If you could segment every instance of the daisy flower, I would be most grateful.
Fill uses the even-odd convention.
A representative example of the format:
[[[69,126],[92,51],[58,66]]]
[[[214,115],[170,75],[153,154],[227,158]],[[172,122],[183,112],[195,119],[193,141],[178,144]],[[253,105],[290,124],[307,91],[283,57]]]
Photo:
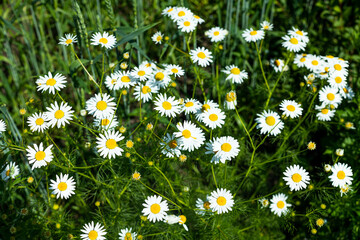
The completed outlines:
[[[169,65],[167,65],[165,69],[166,72],[170,73],[170,75],[174,75],[176,77],[180,77],[184,75],[184,70],[179,65],[175,65],[171,64]]]
[[[335,115],[335,111],[333,110],[329,110],[324,104],[320,106],[316,106],[315,108],[316,110],[320,110],[316,115],[318,119],[318,120],[323,121],[331,121],[331,118]]]
[[[351,190],[351,186],[350,186],[346,184],[344,186],[340,187],[341,198],[343,195],[345,195]]]
[[[318,56],[314,55],[311,55],[307,56],[307,59],[305,67],[311,71],[315,73],[319,73],[323,71],[325,67],[325,62]]]
[[[274,68],[275,72],[282,72],[283,70],[285,65],[283,60],[279,59],[271,59],[270,61],[270,65]]]
[[[268,134],[276,136],[276,135],[280,134],[284,126],[283,122],[280,119],[279,115],[275,112],[269,110],[269,111],[264,110],[262,114],[257,114],[258,118],[257,117],[255,121],[258,123],[257,128],[261,128],[261,134]]]
[[[104,237],[106,234],[104,227],[99,223],[95,223],[97,224],[95,226],[93,220],[91,223],[85,224],[82,230],[81,231],[83,234],[80,235],[81,239],[86,240],[106,240],[106,238]]]
[[[56,101],[54,104],[51,104],[51,107],[47,107],[47,112],[44,113],[48,121],[48,126],[53,127],[56,125],[58,129],[59,128],[68,124],[71,119],[72,121],[73,116],[71,115],[74,113],[74,109],[73,111],[70,105],[69,107],[68,104],[64,102],[61,102],[60,107]]]
[[[150,222],[163,221],[168,213],[165,212],[169,210],[167,201],[166,200],[162,201],[162,197],[154,195],[148,197],[143,204],[144,208],[142,212],[146,217],[147,215]]]
[[[193,13],[188,9],[184,7],[176,7],[175,10],[176,10],[175,13],[170,15],[170,16],[173,20],[177,22],[182,20],[183,19],[188,17],[192,17],[193,15]]]
[[[161,69],[158,69],[152,73],[153,77],[151,80],[151,81],[161,89],[162,88],[166,88],[169,84],[171,81],[171,79],[169,75],[170,73],[165,70],[165,71]]]
[[[20,171],[19,167],[17,166],[15,162],[9,162],[9,164],[7,164],[5,168],[1,174],[2,179],[5,181],[6,181],[11,178],[11,179],[15,179],[16,176],[19,175]]]
[[[46,113],[35,113],[28,117],[27,122],[29,126],[31,131],[34,132],[34,131],[43,132],[48,128],[48,124],[47,122],[48,120],[46,116]]]
[[[338,90],[337,88],[333,88],[329,86],[324,86],[320,91],[319,95],[319,99],[324,105],[328,105],[329,104],[334,105],[334,107],[336,107],[341,103],[342,99],[340,94],[338,94]]]
[[[309,42],[308,33],[304,31],[302,31],[294,27],[291,28],[293,29],[288,31],[288,35],[293,36],[299,39],[306,44],[307,43]]]
[[[148,81],[143,84],[137,85],[134,90],[135,99],[139,101],[142,100],[144,103],[152,99],[152,95],[156,93],[158,93],[159,88],[154,84],[152,82]]]
[[[110,49],[114,47],[116,43],[116,39],[114,35],[111,35],[104,31],[102,35],[100,32],[96,32],[98,33],[93,34],[91,40],[91,45],[100,45],[105,48]]]
[[[310,54],[296,54],[294,59],[294,63],[299,67],[305,67],[308,63],[308,61],[307,61],[310,56]]]
[[[201,110],[201,105],[199,101],[191,98],[192,99],[186,99],[184,100],[184,104],[181,105],[182,111],[186,112],[185,113],[185,115],[189,115],[190,113],[194,114]]]
[[[289,207],[292,205],[286,202],[286,201],[288,197],[284,194],[283,193],[279,193],[279,194],[274,195],[270,201],[271,202],[270,207],[271,212],[272,212],[280,217],[282,215],[286,215],[288,211],[288,207]]]
[[[94,122],[94,126],[98,127],[105,130],[112,129],[118,126],[117,116],[110,116],[109,118],[99,119],[95,119]]]
[[[228,32],[227,30],[219,27],[214,27],[205,32],[205,35],[210,38],[211,42],[218,42],[224,40]]]
[[[106,76],[105,80],[105,84],[108,89],[111,90],[117,90],[119,89],[118,85],[119,77],[116,73],[112,73],[110,76]]]
[[[285,177],[283,177],[284,181],[286,181],[286,185],[288,185],[290,189],[290,191],[296,191],[307,188],[306,187],[308,183],[309,185],[310,178],[308,172],[304,169],[298,165],[292,165],[294,166],[287,167],[285,172],[284,173]]]
[[[165,7],[167,8],[163,9],[162,14],[163,15],[170,17],[172,17],[170,16],[176,12],[176,8],[174,7],[168,6],[170,7]]]
[[[226,115],[218,108],[212,108],[202,114],[202,119],[201,119],[204,124],[211,129],[213,129],[217,127],[221,127],[225,122],[224,121],[226,117]]]
[[[347,87],[346,77],[344,75],[334,72],[336,73],[331,74],[327,81],[329,81],[328,82],[332,88],[338,88],[340,93],[341,93],[342,89]]]
[[[167,133],[163,140],[165,142],[160,142],[160,144],[162,147],[163,148],[162,153],[168,157],[179,157],[181,154],[180,143],[178,139],[172,134]]]
[[[40,76],[40,77],[36,82],[38,91],[44,92],[45,91],[49,91],[49,93],[55,94],[55,90],[58,91],[65,87],[65,79],[66,79],[63,75],[58,73],[57,73],[54,77],[50,71],[49,70],[48,75]]]
[[[307,144],[307,148],[312,151],[316,149],[316,143],[312,141],[311,141]]]
[[[212,61],[213,63],[212,57],[212,53],[208,50],[203,47],[199,47],[194,50],[191,50],[190,53],[191,58],[193,62],[203,67],[209,66]]]
[[[101,94],[95,94],[95,96],[86,101],[86,110],[92,115],[96,118],[101,119],[109,118],[112,117],[116,109],[116,104],[111,96],[106,93],[104,93],[101,98]]]
[[[291,118],[296,118],[302,115],[302,110],[301,105],[292,100],[283,100],[281,104],[280,105],[280,110],[282,110],[284,115]]]
[[[114,130],[111,130],[104,133],[105,134],[100,134],[100,136],[96,138],[98,151],[100,155],[101,156],[105,158],[114,158],[117,156],[121,156],[124,150],[118,146],[117,142],[122,140],[124,138],[121,133]]]
[[[184,121],[184,123],[179,123],[176,125],[179,131],[180,132],[175,132],[174,135],[179,138],[180,138],[180,142],[181,148],[190,152],[201,147],[202,144],[204,143],[205,139],[203,131],[194,124],[189,121]]]
[[[344,154],[344,149],[339,149],[341,148],[337,149],[336,150],[335,152],[337,156],[342,157]]]
[[[187,231],[188,231],[188,227],[185,225],[187,224],[185,224],[187,219],[185,215],[181,215],[180,214],[178,223],[181,225],[183,225],[184,229]]]
[[[211,109],[215,108],[219,108],[219,105],[212,100],[206,100],[199,110],[196,115],[196,120],[201,121],[203,117],[203,113]]]
[[[224,107],[227,109],[231,109],[229,110],[235,109],[235,108],[237,105],[237,98],[236,93],[235,91],[231,91],[227,93],[225,99],[226,101],[224,103]]]
[[[116,73],[118,77],[118,79],[117,83],[118,89],[126,88],[130,88],[130,87],[135,85],[136,83],[136,79],[131,75],[130,71],[117,71]]]
[[[68,199],[70,196],[75,194],[75,191],[74,193],[76,183],[72,177],[69,178],[69,175],[60,173],[60,177],[59,175],[56,175],[56,180],[51,180],[50,189],[51,189],[55,190],[51,193],[55,195],[56,195],[57,198],[66,199]]]
[[[137,235],[137,233],[136,232],[132,232],[132,228],[124,228],[126,229],[121,229],[119,235],[119,239],[122,240],[135,240]]]
[[[168,97],[167,98],[166,94],[160,94],[157,97],[156,101],[155,99],[155,105],[156,107],[154,109],[159,111],[162,117],[163,116],[172,117],[176,117],[176,115],[180,113],[180,106],[178,105],[178,101],[176,101],[174,96]]]
[[[177,22],[178,28],[183,32],[189,33],[194,31],[195,30],[197,25],[197,21],[191,16],[189,17],[183,18]]]
[[[339,90],[339,92],[342,97],[342,98],[352,100],[355,95],[351,87],[349,86],[344,87],[343,89]]]
[[[193,16],[195,20],[197,23],[197,24],[201,24],[205,22],[205,20],[204,20],[200,17],[197,15],[195,15]]]
[[[353,181],[352,175],[353,177],[353,172],[350,166],[347,165],[349,164],[343,163],[336,163],[331,167],[332,175],[328,177],[332,183],[333,186],[336,187],[344,187],[345,184],[350,185],[352,184],[352,179]]]
[[[233,197],[230,191],[222,188],[220,190],[218,187],[218,189],[212,192],[209,198],[210,206],[211,209],[219,214],[226,213],[232,210],[234,203]]]
[[[224,67],[226,69],[221,71],[225,73],[228,75],[226,79],[227,80],[232,80],[230,81],[234,84],[241,84],[244,80],[248,78],[248,73],[244,70],[240,70],[237,66],[233,65],[232,65]]]
[[[75,43],[77,43],[77,36],[72,34],[65,34],[65,37],[61,37],[59,40],[59,44],[68,46],[69,45]]]
[[[51,150],[53,145],[48,146],[44,151],[43,143],[39,143],[41,144],[39,146],[35,144],[32,146],[34,147],[28,146],[26,150],[27,152],[27,156],[30,164],[32,164],[32,169],[37,168],[44,166],[48,165],[46,164],[52,161],[53,157]]]
[[[0,119],[0,134],[6,131],[6,124],[4,120]]]
[[[230,161],[231,159],[236,157],[239,153],[240,151],[239,147],[240,148],[239,144],[237,140],[230,136],[223,136],[225,137],[215,138],[208,143],[206,145],[206,150],[205,154],[214,154],[214,155],[211,160],[211,162],[216,164],[220,161],[224,164],[226,160]]]
[[[262,30],[266,31],[270,31],[273,30],[273,24],[271,24],[271,23],[267,21],[264,21],[260,24],[262,28]]]
[[[285,41],[283,43],[282,41],[282,46],[286,48],[289,51],[294,52],[298,52],[305,49],[306,44],[298,38],[294,36],[290,36],[286,35],[281,38]]]
[[[339,59],[331,63],[330,70],[328,70],[332,73],[343,74],[341,75],[347,76],[348,74],[348,69],[347,71],[348,63],[347,61],[339,60]]]
[[[140,69],[144,68],[150,71],[154,71],[152,70],[157,69],[157,67],[155,63],[155,61],[150,61],[150,62],[146,60],[142,62],[139,66],[139,68],[142,68]],[[153,72],[148,73],[150,74]]]
[[[159,31],[157,32],[151,37],[152,41],[156,42],[154,43],[157,44],[161,44],[163,39],[163,34]]]
[[[246,29],[242,34],[242,36],[245,40],[247,42],[256,42],[256,41],[264,39],[265,33],[263,30],[255,30],[252,28],[248,29]]]
[[[151,75],[153,70],[151,66],[150,67],[146,67],[146,65],[144,66],[135,67],[131,72],[131,76],[136,79],[140,81],[146,81],[148,80],[153,76]]]
[[[212,214],[210,207],[209,196],[206,196],[206,200],[204,201],[200,198],[199,197],[196,201],[196,208],[199,209],[194,211],[199,215],[203,215],[202,216],[206,214],[206,213],[210,213]]]
[[[258,200],[261,205],[261,208],[265,208],[269,206],[269,200],[265,198],[260,199]]]

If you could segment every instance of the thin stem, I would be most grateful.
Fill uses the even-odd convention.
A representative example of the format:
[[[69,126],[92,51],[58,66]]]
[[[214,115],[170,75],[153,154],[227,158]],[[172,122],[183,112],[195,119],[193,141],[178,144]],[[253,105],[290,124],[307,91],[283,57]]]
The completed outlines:
[[[218,187],[215,175],[214,171],[213,164],[211,164],[212,173],[214,181],[216,188],[218,188]]]
[[[166,176],[159,168],[154,165],[153,165],[156,170],[163,176],[168,183],[168,185],[169,185],[174,196],[176,196],[176,194],[170,182]]]
[[[65,153],[63,153],[51,137],[48,133],[47,131],[46,134],[51,141],[55,146],[64,158],[68,161],[69,165],[69,167],[72,166],[73,168],[73,165],[70,160],[66,157]]]
[[[164,137],[165,136],[168,129],[172,121],[173,117],[172,116],[168,124],[164,133]]]
[[[265,84],[267,88],[269,93],[270,93],[270,88],[268,84],[267,78],[266,78],[262,63],[260,55],[260,51],[259,50],[256,42],[255,42],[257,53],[259,61],[260,66],[264,80],[265,80]]]
[[[178,51],[187,56],[189,57],[191,56],[187,53],[178,48],[171,44],[169,43],[171,42],[166,42],[167,44]]]

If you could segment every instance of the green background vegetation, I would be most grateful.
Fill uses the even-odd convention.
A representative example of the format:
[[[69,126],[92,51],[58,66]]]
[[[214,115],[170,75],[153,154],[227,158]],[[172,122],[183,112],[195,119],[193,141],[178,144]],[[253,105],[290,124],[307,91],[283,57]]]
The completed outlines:
[[[307,53],[322,55],[332,54],[349,61],[349,84],[357,94],[359,90],[360,8],[358,1],[270,1],[205,1],[79,1],[2,1],[0,10],[1,14],[0,98],[1,106],[0,118],[6,119],[11,134],[8,140],[20,146],[50,140],[44,137],[24,131],[23,117],[19,115],[19,109],[26,108],[26,116],[44,109],[55,99],[50,95],[36,92],[35,80],[48,72],[60,72],[67,76],[69,84],[61,93],[77,113],[85,107],[85,102],[97,89],[87,78],[69,49],[58,44],[58,39],[66,33],[77,33],[80,40],[75,49],[84,64],[95,77],[101,75],[102,51],[89,45],[90,36],[94,31],[112,31],[121,42],[116,50],[105,52],[106,64],[123,60],[121,54],[129,50],[131,67],[148,58],[164,63],[175,63],[187,67],[191,62],[167,45],[155,45],[150,38],[156,31],[162,31],[179,48],[186,49],[185,39],[168,17],[161,16],[161,10],[168,6],[179,5],[187,6],[206,21],[197,28],[197,38],[191,44],[212,48],[212,44],[203,34],[209,27],[218,26],[229,29],[229,34],[223,44],[223,50],[218,52],[218,64],[221,69],[230,64],[238,65],[249,71],[249,80],[238,88],[238,109],[249,127],[253,124],[256,113],[262,112],[265,101],[263,82],[254,45],[245,43],[241,36],[242,30],[251,27],[258,28],[261,21],[268,20],[274,24],[274,29],[265,40],[262,54],[266,72],[270,74],[271,68],[265,63],[272,58],[285,58],[286,52],[281,46],[281,36],[294,25],[309,33],[310,41],[306,49]],[[0,184],[0,211],[8,217],[0,219],[0,237],[4,239],[14,236],[18,239],[43,239],[50,234],[52,239],[66,239],[69,233],[78,236],[83,224],[93,220],[101,221],[100,209],[94,206],[95,201],[101,201],[101,211],[107,221],[108,239],[115,238],[120,229],[131,226],[137,232],[143,224],[141,234],[150,238],[152,233],[163,233],[152,237],[162,239],[290,239],[316,238],[359,239],[360,202],[357,177],[359,164],[360,134],[359,95],[352,101],[342,105],[331,123],[318,122],[313,114],[284,145],[283,155],[291,155],[306,147],[307,141],[314,140],[318,149],[285,159],[278,164],[261,165],[262,161],[268,160],[285,137],[267,139],[256,159],[254,168],[236,197],[237,205],[230,214],[207,220],[208,224],[200,220],[193,210],[185,207],[183,212],[188,218],[189,232],[184,232],[181,228],[160,223],[152,224],[141,222],[139,217],[144,199],[152,193],[139,183],[131,182],[124,193],[120,194],[135,169],[140,171],[146,184],[170,197],[171,193],[166,181],[153,169],[134,155],[134,162],[124,158],[110,166],[106,164],[96,169],[81,171],[112,187],[106,186],[74,174],[78,193],[65,202],[52,199],[48,202],[44,180],[47,173],[53,178],[60,170],[51,164],[46,172],[45,168],[30,171],[23,153],[6,150],[0,153],[1,165],[7,160],[25,163],[21,166],[23,180],[31,175],[36,179],[30,187],[33,191],[19,187],[28,183],[10,182]],[[278,218],[267,210],[258,209],[256,201],[241,203],[276,191],[283,187],[281,180],[283,169],[294,162],[304,166],[310,173],[315,191],[304,191],[291,199],[297,213],[306,214],[319,207],[323,202],[328,208],[310,217],[312,221],[321,216],[328,221],[315,235],[310,234],[310,221],[305,217]],[[208,159],[202,161],[203,156],[198,153],[188,156],[188,161],[182,165],[176,160],[160,161],[158,166],[166,172],[180,198],[193,208],[197,198],[205,195],[215,189]],[[241,146],[240,160],[216,167],[218,179],[224,179],[225,168],[229,174],[227,180],[218,183],[234,193],[249,166],[251,149],[238,119],[234,116],[220,134],[238,136]],[[89,165],[96,165],[100,160],[92,149],[86,149],[84,143],[91,140],[91,135],[71,125],[72,130],[52,129],[51,134],[63,150],[77,166],[81,166],[87,160]],[[322,169],[325,163],[332,163],[336,148],[345,148],[345,155],[340,161],[348,163],[354,171],[353,192],[341,199],[338,190],[316,190],[317,184],[330,186]],[[283,99],[295,98],[300,91],[303,105],[307,106],[312,94],[301,89],[300,85],[306,72],[291,65],[293,73],[285,72],[281,85],[273,97],[270,106],[277,111],[277,104]],[[133,102],[120,109],[119,117],[130,133],[138,124],[138,106]],[[177,88],[171,90],[174,95],[184,97],[190,95],[195,77],[193,72],[185,68],[187,77],[179,80]],[[216,91],[212,89],[215,70],[214,66],[202,70],[208,97],[217,99]],[[143,142],[135,142],[135,147],[147,158],[152,156],[157,146]],[[158,127],[160,136],[168,123],[168,119],[160,118]],[[340,118],[354,123],[356,130],[346,130]],[[148,139],[150,134],[143,129],[132,137]],[[30,209],[26,217],[19,214],[20,208]],[[144,116],[151,117],[149,105],[144,107]],[[10,234],[9,228],[16,225],[17,233]],[[223,94],[230,89],[223,83],[221,87]],[[62,206],[56,211],[52,209],[54,202]],[[259,132],[254,129],[253,133],[260,140]],[[183,191],[183,186],[189,186],[190,192]],[[62,224],[60,230],[55,227],[56,223]],[[296,122],[290,122],[288,126],[295,126]],[[30,97],[35,100],[29,105]]]

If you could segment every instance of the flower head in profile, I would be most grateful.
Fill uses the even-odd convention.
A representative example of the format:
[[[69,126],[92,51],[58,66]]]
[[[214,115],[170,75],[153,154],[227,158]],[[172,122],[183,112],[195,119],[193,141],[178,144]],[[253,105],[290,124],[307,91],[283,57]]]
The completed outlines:
[[[5,168],[1,174],[2,179],[5,181],[6,181],[11,178],[11,179],[15,179],[15,178],[18,174],[19,176],[20,170],[18,166],[15,162],[9,162],[9,164],[7,164]]]
[[[91,40],[91,45],[96,45],[94,46],[100,45],[105,48],[110,49],[114,47],[116,42],[116,40],[115,36],[110,34],[106,32],[102,32],[104,33],[96,32],[98,33],[93,34]]]
[[[6,124],[4,120],[0,119],[0,134],[1,134],[6,131]]]

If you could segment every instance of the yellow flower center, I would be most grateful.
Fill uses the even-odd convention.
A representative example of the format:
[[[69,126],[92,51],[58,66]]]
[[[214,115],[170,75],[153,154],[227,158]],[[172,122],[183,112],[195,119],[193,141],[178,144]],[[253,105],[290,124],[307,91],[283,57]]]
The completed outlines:
[[[298,40],[296,38],[292,38],[288,41],[293,44],[298,44]]]
[[[182,132],[182,136],[186,138],[190,138],[191,136],[191,132],[190,131],[186,129],[187,130],[183,130]]]
[[[159,213],[161,208],[159,204],[155,203],[156,204],[152,204],[150,208],[150,210],[152,213],[157,214]]]
[[[150,93],[151,92],[151,88],[147,86],[144,86],[142,89],[142,93],[145,94]]]
[[[101,100],[102,101],[97,102],[96,107],[98,110],[102,111],[106,109],[107,107],[107,103],[106,102]]]
[[[180,223],[183,224],[185,223],[187,219],[186,216],[182,215],[178,216],[180,217]]]
[[[138,72],[139,77],[140,76],[144,76],[145,75],[145,71],[141,70]]]
[[[203,206],[206,210],[210,209],[210,202],[204,202]]]
[[[286,109],[292,112],[296,111],[295,110],[295,107],[293,105],[289,105],[285,108],[288,108]]]
[[[58,189],[61,191],[65,191],[67,188],[67,183],[65,182],[60,182],[58,185]]]
[[[263,29],[269,29],[269,26],[267,25],[263,27],[265,28]]]
[[[46,85],[53,86],[56,84],[56,80],[53,78],[51,78],[46,81]]]
[[[113,149],[117,147],[117,144],[115,140],[113,139],[109,139],[105,142],[107,143],[105,144],[108,149]]]
[[[178,73],[178,69],[174,68],[170,70],[174,73]]]
[[[72,43],[72,39],[68,39],[64,42],[67,44],[68,44]]]
[[[317,66],[319,64],[317,60],[313,60],[312,63],[312,65]]]
[[[255,31],[251,31],[250,34],[251,35],[253,36],[257,34],[257,31],[253,30]]]
[[[116,84],[117,80],[116,79],[112,79],[111,82],[111,84]]]
[[[110,120],[108,119],[102,119],[101,122],[102,127],[103,126],[107,126],[110,122]]]
[[[157,36],[156,41],[158,41],[158,42],[162,40],[162,36]]]
[[[279,60],[275,60],[275,64],[278,68],[280,66],[281,62]]]
[[[164,74],[162,72],[158,72],[157,74],[156,72],[155,79],[158,81],[162,81],[164,78]]]
[[[327,99],[331,101],[333,101],[335,99],[335,95],[332,93],[328,93],[327,95]]]
[[[6,171],[6,176],[10,176],[10,169]]]
[[[36,125],[42,125],[44,122],[45,121],[41,118],[39,118],[35,121]]]
[[[231,93],[226,94],[226,100],[227,102],[231,102],[236,100],[236,96],[234,92],[229,92]]]
[[[170,12],[173,11],[173,8],[171,8],[166,12]]]
[[[301,57],[300,62],[305,62],[306,60],[306,58],[302,58]]]
[[[184,11],[180,11],[178,14],[179,17],[181,17],[185,16],[185,12]]]
[[[101,38],[99,41],[100,43],[107,44],[108,42],[109,41],[105,38]]]
[[[302,180],[302,176],[300,174],[296,173],[292,175],[292,180],[297,183],[301,181]]]
[[[218,36],[220,34],[219,31],[215,31],[213,34],[215,35],[213,36]]]
[[[303,32],[299,30],[295,32],[298,33],[296,34],[303,36]]]
[[[122,82],[129,82],[132,80],[127,76],[122,76],[121,79]]]
[[[194,106],[194,103],[192,102],[188,102],[184,105],[187,107],[191,107]]]
[[[342,68],[340,64],[335,64],[334,66],[335,70],[340,71]]]
[[[316,222],[316,224],[320,227],[324,225],[324,220],[320,218],[321,219],[317,219]]]
[[[278,201],[277,203],[277,207],[281,209],[284,208],[285,204],[283,201]]]
[[[335,78],[335,82],[337,83],[341,83],[342,82],[342,78],[338,76]]]
[[[213,121],[217,121],[218,120],[218,116],[215,114],[210,114],[209,117],[210,120]]]
[[[205,59],[206,55],[202,52],[200,52],[196,55],[200,58],[203,59]]]
[[[126,233],[124,240],[133,240],[133,239],[130,232]]]
[[[200,19],[200,17],[196,15],[194,15],[194,18],[199,19]]]
[[[169,142],[168,145],[169,147],[173,149],[177,147],[178,145],[176,140],[173,140]]]
[[[139,174],[141,173],[135,172],[132,177],[134,178],[132,179],[139,179],[141,175]]]
[[[40,161],[44,159],[46,155],[44,151],[38,151],[37,153],[36,151],[35,158],[37,161]]]
[[[345,176],[345,172],[340,170],[339,172],[338,170],[337,177],[337,178],[342,180],[343,179],[344,179],[346,175]]]
[[[227,143],[225,143],[221,145],[221,150],[225,152],[229,152],[232,148],[231,144]]]
[[[188,21],[184,21],[184,26],[188,27],[189,25],[190,27],[190,22]]]
[[[322,114],[326,114],[330,111],[328,109],[324,108],[321,110]]]
[[[91,230],[88,235],[88,238],[91,240],[96,240],[98,236],[98,234],[95,230]]]
[[[56,114],[54,115],[56,119],[60,119],[64,117],[64,112],[62,110],[58,110],[54,113]]]
[[[343,91],[346,93],[348,93],[348,90],[345,88],[343,88]]]
[[[325,56],[328,58],[334,58],[334,56],[330,55]]]
[[[232,69],[231,70],[230,72],[235,75],[239,75],[240,73],[240,69],[236,67]]]
[[[165,100],[162,104],[162,107],[166,110],[171,110],[172,106],[170,102],[166,101]]]
[[[265,120],[267,125],[272,126],[276,123],[274,122],[276,122],[274,117],[272,116],[268,116],[268,118],[267,116]]]
[[[221,196],[217,198],[217,204],[221,206],[224,206],[225,205],[227,201],[225,197]]]

